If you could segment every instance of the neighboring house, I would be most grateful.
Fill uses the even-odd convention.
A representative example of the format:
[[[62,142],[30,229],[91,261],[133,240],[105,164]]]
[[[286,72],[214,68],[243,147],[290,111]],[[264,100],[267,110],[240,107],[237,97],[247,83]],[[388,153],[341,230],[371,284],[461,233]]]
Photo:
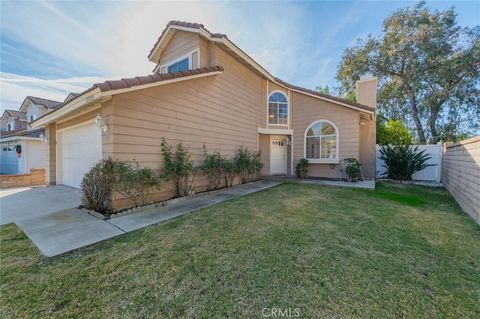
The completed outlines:
[[[85,172],[95,163],[103,158],[133,160],[158,171],[162,168],[163,160],[160,150],[161,137],[166,138],[173,145],[181,141],[187,148],[198,166],[203,160],[203,144],[210,152],[218,151],[229,157],[242,145],[252,150],[260,150],[264,167],[261,174],[268,175],[280,174],[293,175],[297,161],[302,158],[308,158],[310,162],[309,176],[323,178],[345,178],[343,159],[353,157],[361,160],[364,175],[369,178],[375,177],[375,131],[376,79],[359,81],[357,85],[357,103],[292,85],[273,76],[228,39],[226,35],[210,33],[203,25],[173,21],[168,24],[149,54],[149,58],[156,66],[152,75],[94,84],[91,88],[70,100],[61,107],[41,117],[31,124],[36,128],[45,127],[49,145],[49,170],[47,178],[51,184],[63,184],[78,187]],[[116,194],[112,199],[113,208],[127,207],[129,201]],[[172,191],[163,191],[155,194],[156,201],[172,196]],[[200,191],[206,189],[206,179],[197,177],[196,188]]]
[[[6,110],[2,117],[1,126],[0,147],[0,174],[22,174],[29,173],[31,168],[46,168],[48,155],[46,142],[43,128],[31,129],[28,124],[41,116],[60,106],[63,102],[54,101],[37,97],[27,96],[23,102],[19,111],[13,110]]]
[[[26,113],[20,111],[8,109],[2,114],[0,126],[1,133],[10,133],[23,130],[27,128],[27,122]]]

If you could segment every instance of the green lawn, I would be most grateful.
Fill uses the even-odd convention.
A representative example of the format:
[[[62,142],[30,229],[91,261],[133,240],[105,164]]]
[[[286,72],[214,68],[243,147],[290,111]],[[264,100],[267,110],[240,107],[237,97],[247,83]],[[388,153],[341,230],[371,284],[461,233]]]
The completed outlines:
[[[445,190],[390,184],[379,184],[376,191],[355,190],[288,183],[271,189],[223,203],[177,219],[123,236],[62,256],[50,259],[43,257],[22,232],[14,225],[1,226],[1,282],[0,317],[20,318],[53,316],[78,318],[159,317],[193,317],[197,318],[238,317],[262,317],[263,308],[299,309],[300,317],[352,318],[448,318],[480,317],[480,228],[458,206]]]

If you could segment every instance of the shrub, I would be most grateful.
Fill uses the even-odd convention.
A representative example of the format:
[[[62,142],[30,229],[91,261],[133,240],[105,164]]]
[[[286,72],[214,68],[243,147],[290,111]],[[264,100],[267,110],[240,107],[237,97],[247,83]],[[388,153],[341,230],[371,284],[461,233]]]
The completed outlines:
[[[161,185],[160,180],[150,168],[139,166],[138,162],[133,161],[134,165],[124,162],[118,161],[115,169],[117,178],[116,181],[115,190],[116,190],[125,196],[130,198],[134,201],[134,205],[145,205],[151,201],[151,194],[154,189],[158,189]]]
[[[418,151],[418,146],[403,145],[393,146],[388,145],[381,147],[380,152],[381,156],[379,158],[383,160],[386,171],[383,176],[394,180],[407,181],[412,180],[412,175],[417,172],[420,171],[429,166],[435,166],[435,164],[427,164],[427,161],[432,158],[424,151]]]
[[[165,180],[172,180],[175,186],[176,197],[181,197],[186,196],[194,192],[194,185],[195,169],[194,164],[187,150],[183,147],[182,143],[177,144],[175,153],[173,153],[171,147],[163,137],[161,145],[161,149],[164,159],[164,166],[162,176]]]
[[[213,152],[212,154],[208,154],[205,144],[203,148],[204,150],[204,162],[201,168],[204,175],[208,177],[209,182],[208,187],[209,190],[216,189],[219,187],[226,172],[225,163],[227,160],[218,152]]]
[[[346,165],[346,170],[345,168],[349,181],[351,181],[356,182],[358,178],[360,171],[361,164],[357,159],[353,158],[347,158],[343,160]]]
[[[150,201],[150,197],[152,190],[160,186],[160,181],[151,169],[147,168],[141,168],[138,163],[134,161],[135,166],[123,161],[109,159],[101,161],[91,168],[85,175],[81,183],[82,195],[82,204],[85,208],[99,212],[106,215],[110,209],[110,195],[114,190],[133,200],[135,206],[139,204],[146,204]]]
[[[93,210],[102,213],[107,213],[110,208],[109,200],[115,184],[116,178],[115,165],[116,167],[117,162],[110,159],[106,160],[102,160],[91,168],[84,176],[81,183],[81,187],[82,195],[81,202],[84,207],[90,210]]]
[[[377,140],[377,144],[382,145],[410,145],[413,141],[413,136],[403,122],[399,118],[398,120],[390,119],[385,124],[383,117],[379,115],[377,118],[377,132],[376,136]]]
[[[233,164],[235,173],[239,176],[241,183],[245,183],[251,180],[251,178],[257,175],[260,171],[264,164],[261,161],[261,157],[259,152],[252,153],[246,148],[241,145],[233,159]]]
[[[295,170],[297,178],[307,178],[308,174],[308,166],[309,164],[308,159],[303,158],[298,161],[298,162]]]
[[[237,175],[237,171],[234,163],[233,160],[225,159],[224,158],[223,166],[225,173],[225,182],[227,187],[229,187],[233,186],[233,184]]]

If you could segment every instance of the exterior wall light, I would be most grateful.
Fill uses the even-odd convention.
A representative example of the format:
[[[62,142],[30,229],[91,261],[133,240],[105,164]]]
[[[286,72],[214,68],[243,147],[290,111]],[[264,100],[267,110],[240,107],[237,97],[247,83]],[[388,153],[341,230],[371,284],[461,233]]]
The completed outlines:
[[[108,127],[104,122],[103,118],[98,114],[97,115],[95,119],[95,125],[98,127],[102,128],[103,133],[104,132],[108,132]]]

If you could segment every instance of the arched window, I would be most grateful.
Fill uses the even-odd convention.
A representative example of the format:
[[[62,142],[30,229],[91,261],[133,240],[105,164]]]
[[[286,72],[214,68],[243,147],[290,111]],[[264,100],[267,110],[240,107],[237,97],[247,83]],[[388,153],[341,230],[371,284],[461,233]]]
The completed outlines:
[[[338,160],[338,132],[336,126],[331,122],[325,120],[321,120],[313,123],[308,127],[305,133],[305,158],[309,159],[330,160]]]
[[[273,92],[269,97],[268,101],[269,105],[268,112],[268,124],[287,125],[288,123],[288,102],[287,98],[284,93],[278,92]]]

